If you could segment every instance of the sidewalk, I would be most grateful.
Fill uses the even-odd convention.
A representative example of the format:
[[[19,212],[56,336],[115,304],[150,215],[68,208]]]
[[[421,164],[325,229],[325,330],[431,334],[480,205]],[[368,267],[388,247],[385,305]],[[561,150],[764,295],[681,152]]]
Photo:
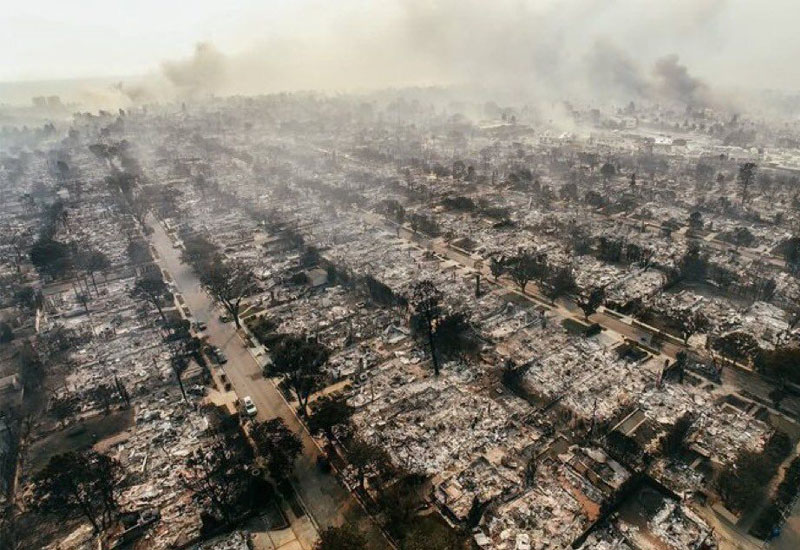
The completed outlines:
[[[233,323],[224,323],[219,320],[219,310],[203,289],[196,275],[180,259],[180,252],[172,247],[172,242],[160,224],[151,224],[154,232],[149,239],[158,252],[160,266],[169,273],[195,319],[207,323],[206,334],[210,343],[222,349],[229,359],[223,368],[235,391],[240,397],[251,396],[258,409],[258,420],[264,421],[277,417],[282,418],[288,427],[299,436],[303,445],[303,452],[295,463],[295,486],[298,498],[306,509],[311,521],[322,529],[348,521],[358,525],[366,534],[373,548],[383,550],[386,546],[386,542],[377,526],[366,514],[355,499],[332,475],[322,472],[317,466],[317,459],[320,454],[318,447],[275,386],[263,378],[260,367],[244,344]]]

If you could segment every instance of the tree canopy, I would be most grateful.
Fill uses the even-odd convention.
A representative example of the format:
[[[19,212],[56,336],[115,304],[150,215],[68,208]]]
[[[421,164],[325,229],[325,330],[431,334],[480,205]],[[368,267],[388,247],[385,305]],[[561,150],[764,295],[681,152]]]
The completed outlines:
[[[131,296],[145,301],[156,307],[163,321],[166,322],[166,318],[163,309],[163,303],[171,294],[168,286],[161,275],[160,271],[152,271],[147,273],[136,281],[131,291]]]
[[[109,456],[90,450],[81,452],[69,452],[52,457],[44,469],[37,473],[34,479],[36,500],[42,510],[65,519],[79,513],[88,519],[96,532],[100,532],[109,526],[117,511],[117,491],[123,475],[123,470],[120,464]]]
[[[355,527],[350,524],[345,524],[338,527],[330,527],[320,532],[320,537],[314,547],[314,550],[366,550],[367,546],[367,541],[363,534]]]
[[[254,293],[257,287],[253,273],[244,263],[237,261],[225,261],[216,257],[200,274],[201,281],[210,294],[228,311],[233,318],[237,328],[241,327],[239,316],[242,301],[248,296]]]
[[[298,436],[289,429],[281,418],[275,418],[268,421],[255,424],[251,429],[250,434],[255,444],[257,451],[267,462],[269,470],[273,478],[277,480],[284,479],[291,474],[295,460],[302,451],[302,444]]]
[[[312,406],[312,414],[309,420],[309,427],[312,432],[324,432],[329,438],[333,438],[333,430],[337,427],[346,425],[349,421],[353,413],[353,408],[348,404],[345,396],[340,394],[325,396],[316,401]]]
[[[58,241],[50,239],[39,239],[32,247],[30,253],[30,258],[33,265],[42,273],[50,276],[54,278],[63,277],[73,266],[73,256],[70,247]]]
[[[302,335],[288,335],[281,340],[271,354],[272,363],[268,369],[270,376],[282,376],[295,394],[298,400],[301,412],[306,415],[310,395],[315,391],[320,388],[323,377],[323,367],[329,356],[329,351],[325,346]]]

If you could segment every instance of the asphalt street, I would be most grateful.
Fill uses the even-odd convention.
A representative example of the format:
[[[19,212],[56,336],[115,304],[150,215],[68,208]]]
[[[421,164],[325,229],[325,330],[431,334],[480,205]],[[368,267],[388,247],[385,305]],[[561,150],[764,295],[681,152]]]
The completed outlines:
[[[159,265],[170,274],[177,289],[183,297],[195,320],[207,322],[206,334],[210,343],[220,348],[228,358],[224,371],[240,399],[247,395],[251,396],[258,409],[258,420],[268,420],[279,416],[300,437],[303,444],[303,452],[295,464],[295,488],[302,502],[320,529],[346,521],[355,522],[366,531],[370,540],[375,542],[375,548],[385,548],[385,543],[379,530],[366,514],[352,495],[331,474],[322,472],[317,466],[317,459],[320,454],[319,448],[297,418],[292,409],[272,382],[263,378],[258,364],[239,336],[233,323],[224,323],[219,320],[221,312],[203,289],[198,278],[189,267],[180,261],[180,249],[173,248],[173,243],[160,224],[151,224],[154,232],[149,239],[159,254]]]

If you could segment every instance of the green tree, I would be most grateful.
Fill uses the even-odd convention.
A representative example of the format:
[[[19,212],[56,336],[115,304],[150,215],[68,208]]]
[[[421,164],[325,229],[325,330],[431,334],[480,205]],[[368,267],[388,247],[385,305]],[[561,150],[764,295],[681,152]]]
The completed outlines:
[[[365,481],[367,476],[371,473],[378,474],[388,472],[391,468],[391,462],[385,451],[379,446],[361,439],[355,439],[347,446],[347,458],[351,465],[356,469],[359,485],[365,491]]]
[[[796,275],[800,273],[800,236],[792,236],[792,237],[782,242],[778,248],[779,253],[783,256],[786,267],[791,273]]]
[[[702,213],[698,211],[695,211],[690,214],[689,219],[689,227],[693,230],[702,230],[704,226],[704,222],[703,220]]]
[[[679,269],[681,277],[689,281],[701,282],[705,281],[708,269],[708,259],[699,246],[695,243],[690,243],[686,252],[679,262]]]
[[[8,343],[12,341],[14,336],[13,334],[13,330],[9,324],[4,321],[0,321],[0,343],[5,344],[3,343]]]
[[[50,239],[39,239],[32,247],[30,253],[30,258],[32,263],[40,272],[53,278],[63,277],[73,266],[73,256],[69,247],[63,243]]]
[[[206,270],[206,266],[210,264],[218,254],[218,248],[212,242],[202,235],[191,235],[183,238],[183,242],[182,261],[192,266],[197,273],[202,273]]]
[[[237,427],[228,427],[225,433],[218,433],[201,448],[195,450],[187,457],[182,479],[185,486],[194,493],[195,499],[203,505],[206,512],[216,521],[228,525],[234,521],[245,506],[245,497],[254,484],[254,478],[251,473],[251,456],[246,451],[246,446]]]
[[[18,366],[21,379],[23,385],[27,391],[34,390],[40,388],[43,384],[45,376],[45,370],[44,365],[39,356],[30,344],[26,342],[23,346],[19,348],[19,353],[17,357]]]
[[[481,345],[477,335],[470,324],[467,312],[457,311],[442,317],[436,326],[435,335],[437,350],[444,358],[452,358],[457,357],[463,359],[476,356],[480,352]]]
[[[745,332],[738,331],[729,333],[718,338],[712,343],[713,348],[725,356],[735,361],[747,363],[758,355],[759,349],[758,341],[750,334]]]
[[[697,333],[708,329],[712,325],[707,317],[700,311],[684,310],[679,313],[675,320],[685,345],[690,337]]]
[[[754,361],[755,368],[760,372],[779,381],[779,385],[783,387],[787,381],[795,384],[800,383],[800,348],[792,347],[781,347],[774,350],[760,350],[756,355]]]
[[[131,263],[138,265],[151,262],[153,259],[148,243],[142,239],[134,239],[129,241],[126,250]]]
[[[272,353],[272,362],[268,369],[269,376],[282,376],[298,398],[301,413],[306,415],[308,411],[308,401],[311,394],[320,388],[323,377],[323,368],[329,357],[329,351],[321,344],[312,340],[308,340],[305,336],[289,335],[282,339]]]
[[[110,525],[116,514],[118,507],[116,496],[123,477],[123,468],[115,459],[91,450],[80,452],[69,452],[52,457],[44,468],[34,476],[35,501],[40,509],[66,520],[73,514],[78,512],[88,519],[97,533],[102,532]]]
[[[333,431],[336,427],[347,425],[349,422],[354,410],[347,402],[347,398],[342,394],[323,396],[312,405],[312,414],[308,421],[309,427],[312,432],[322,432],[331,440],[334,435]]]
[[[282,419],[278,417],[268,421],[255,424],[251,429],[250,434],[254,442],[257,451],[267,462],[270,473],[275,480],[285,479],[291,474],[296,459],[302,451],[302,444],[300,438],[288,428]]]
[[[17,289],[14,294],[14,304],[18,307],[24,310],[33,310],[36,306],[36,292],[31,286],[24,286]]]
[[[216,258],[200,275],[201,282],[217,302],[221,303],[232,317],[237,328],[241,328],[241,322],[239,317],[242,301],[256,291],[257,287],[253,273],[246,265],[238,261],[226,261]]]
[[[605,162],[600,169],[600,173],[602,177],[605,184],[607,185],[610,180],[615,177],[617,173],[617,169],[613,164],[609,162]]]
[[[577,300],[577,304],[583,312],[586,321],[590,315],[596,312],[600,305],[602,305],[605,299],[605,291],[603,287],[595,287],[586,294],[579,296]]]
[[[68,396],[62,397],[56,397],[52,399],[49,406],[49,410],[52,416],[64,427],[67,421],[75,415],[78,411],[78,405],[76,399],[72,396]]]
[[[463,542],[456,532],[442,525],[433,523],[433,520],[416,522],[407,533],[402,542],[401,546],[402,550],[458,550],[463,547]]]
[[[731,239],[736,248],[743,247],[751,247],[756,243],[756,238],[750,230],[746,227],[741,227],[741,226],[734,229]]]
[[[338,527],[329,527],[320,533],[320,537],[314,547],[314,550],[367,550],[367,541],[363,534],[355,527],[350,524],[345,524]]]
[[[543,254],[534,254],[530,252],[524,251],[507,260],[507,271],[512,280],[519,286],[520,291],[524,293],[527,285],[531,280],[544,280],[549,273],[546,256]]]
[[[503,257],[498,258],[493,256],[491,257],[489,266],[492,274],[496,282],[506,271],[505,261]]]

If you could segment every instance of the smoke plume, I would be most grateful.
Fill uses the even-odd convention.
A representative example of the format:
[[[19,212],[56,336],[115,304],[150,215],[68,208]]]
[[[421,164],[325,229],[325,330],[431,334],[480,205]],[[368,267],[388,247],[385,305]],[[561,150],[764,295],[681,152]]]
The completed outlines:
[[[766,26],[750,24],[760,11],[745,0],[674,0],[658,3],[635,0],[467,0],[389,0],[373,3],[343,0],[334,8],[321,0],[296,0],[295,16],[276,20],[270,8],[253,8],[251,30],[235,40],[199,43],[190,56],[153,63],[157,68],[150,75],[122,82],[106,92],[127,104],[201,97],[210,94],[253,94],[300,90],[355,91],[392,87],[435,85],[475,90],[494,100],[544,104],[566,99],[579,102],[624,104],[631,100],[698,106],[730,106],[728,89],[762,83],[752,77],[760,65],[752,61],[764,53]],[[798,9],[789,0],[774,0],[778,8],[788,13]],[[790,17],[778,17],[777,27],[789,26]],[[761,39],[741,39],[759,31]]]
[[[176,61],[166,61],[162,63],[162,71],[167,80],[176,90],[179,94],[191,97],[204,94],[213,93],[219,90],[224,83],[227,64],[227,59],[211,43],[203,42],[196,45],[194,53],[190,58]]]

